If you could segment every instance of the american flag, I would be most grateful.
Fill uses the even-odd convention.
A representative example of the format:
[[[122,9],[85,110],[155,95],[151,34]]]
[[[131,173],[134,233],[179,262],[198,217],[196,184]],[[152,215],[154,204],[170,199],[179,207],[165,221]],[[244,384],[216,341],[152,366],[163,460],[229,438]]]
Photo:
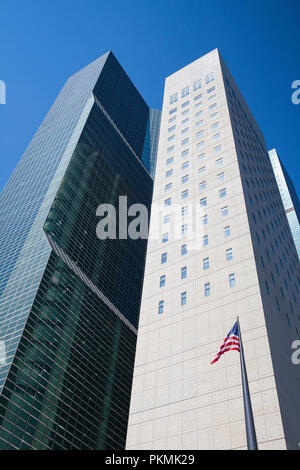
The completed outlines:
[[[235,350],[240,351],[240,343],[238,329],[238,322],[236,322],[230,331],[220,347],[215,357],[211,362],[211,364],[212,364],[218,361],[221,356],[222,355],[227,351],[231,350]]]

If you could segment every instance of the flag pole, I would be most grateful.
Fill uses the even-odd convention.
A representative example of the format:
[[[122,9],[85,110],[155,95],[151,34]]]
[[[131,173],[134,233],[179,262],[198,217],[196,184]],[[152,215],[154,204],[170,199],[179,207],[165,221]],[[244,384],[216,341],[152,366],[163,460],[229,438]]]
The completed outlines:
[[[241,333],[239,321],[239,317],[237,317],[238,331],[239,335],[240,347],[240,358],[241,370],[242,382],[243,394],[244,408],[245,422],[247,441],[247,446],[248,450],[258,450],[256,435],[253,416],[252,408],[249,389],[248,380],[245,362],[244,355]]]

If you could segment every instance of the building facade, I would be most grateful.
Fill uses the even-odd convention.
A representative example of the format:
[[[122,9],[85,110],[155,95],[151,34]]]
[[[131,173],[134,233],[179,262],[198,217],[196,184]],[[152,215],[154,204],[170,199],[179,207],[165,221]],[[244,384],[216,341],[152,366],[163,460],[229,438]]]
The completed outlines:
[[[299,224],[300,216],[300,205],[299,201],[298,196],[293,183],[288,173],[278,155],[276,149],[269,150],[269,155],[272,165],[283,203],[292,234],[297,251],[299,259],[300,259],[300,228]]]
[[[224,338],[239,315],[259,449],[296,449],[300,440],[300,411],[299,407],[300,367],[292,363],[292,342],[299,338],[299,261],[262,133],[218,51],[214,50],[168,77],[165,86],[153,199],[162,216],[161,236],[150,238],[148,245],[126,449],[246,449],[246,442],[239,356],[235,351],[228,352],[216,364],[210,364]],[[152,208],[151,229],[157,225],[156,211]],[[175,230],[181,232],[181,238],[173,235]]]
[[[153,182],[149,172],[153,139],[145,150],[146,133],[151,119],[149,108],[110,51],[69,78],[27,149],[0,196],[0,449],[123,449],[125,442],[147,240],[121,240],[99,239],[96,234],[98,205],[107,202],[118,208],[119,196],[126,196],[128,205],[141,202],[150,210]]]

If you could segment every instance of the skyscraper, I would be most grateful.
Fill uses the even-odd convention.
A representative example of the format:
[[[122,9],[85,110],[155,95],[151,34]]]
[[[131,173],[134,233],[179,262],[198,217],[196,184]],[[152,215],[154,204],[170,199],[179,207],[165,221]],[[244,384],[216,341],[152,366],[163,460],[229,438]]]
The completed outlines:
[[[235,351],[228,352],[216,364],[210,364],[225,336],[239,315],[259,449],[295,449],[300,441],[300,411],[299,407],[300,367],[292,362],[292,342],[299,338],[299,261],[262,133],[218,51],[214,50],[166,78],[154,188],[153,203],[161,208],[163,229],[160,239],[152,237],[148,244],[126,449],[244,449],[246,442],[239,357]],[[151,229],[157,225],[157,210],[152,210]],[[173,235],[177,225],[183,237]]]
[[[117,208],[119,196],[127,196],[128,206],[138,202],[150,209],[153,181],[150,175],[150,161],[154,161],[155,131],[145,147],[147,129],[152,121],[148,107],[112,53],[108,52],[69,78],[27,149],[1,195],[0,206],[0,449],[124,449],[126,432],[147,239],[99,240],[96,234],[98,205],[108,202]],[[155,125],[159,127],[159,111]]]
[[[300,216],[300,205],[299,201],[298,196],[293,183],[288,173],[278,155],[276,149],[269,150],[269,156],[271,161],[278,186],[292,234],[297,251],[299,259],[300,259],[300,228],[299,224]]]

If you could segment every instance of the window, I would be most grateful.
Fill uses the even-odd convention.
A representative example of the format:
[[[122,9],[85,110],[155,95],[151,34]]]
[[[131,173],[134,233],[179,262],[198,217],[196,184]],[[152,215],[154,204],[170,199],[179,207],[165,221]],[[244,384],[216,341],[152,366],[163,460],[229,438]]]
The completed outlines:
[[[207,205],[207,197],[203,197],[205,198],[201,198],[200,201],[200,206],[203,207]]]
[[[202,141],[200,142],[196,145],[197,150],[198,149],[202,148],[205,144],[205,141]]]
[[[198,155],[197,160],[199,162],[204,160],[205,158],[205,153],[201,153],[203,154]]]
[[[215,122],[217,123],[213,123],[211,126],[211,129],[217,129],[219,126],[219,122]]]
[[[203,102],[199,102],[195,104],[194,107],[196,109],[202,106],[203,104]]]
[[[229,212],[228,210],[228,206],[223,206],[225,207],[221,208],[221,215],[223,216],[227,216]]]
[[[206,235],[202,237],[203,244],[203,248],[204,247],[208,245],[208,235]]]
[[[198,169],[198,174],[201,175],[199,174],[204,174],[206,170],[206,167],[204,166]]]
[[[182,235],[185,235],[187,233],[188,229],[188,224],[183,224],[181,227],[181,231]]]
[[[185,134],[189,131],[189,127],[182,129],[181,134],[183,135]]]
[[[187,161],[181,164],[181,170],[187,169],[189,166],[189,161]]]
[[[203,95],[201,93],[199,94],[195,96],[194,97],[195,102],[196,101],[202,98]]]
[[[183,184],[187,183],[189,179],[189,175],[188,174],[183,176],[182,175],[181,182]]]
[[[168,241],[169,237],[169,233],[164,233],[162,237],[162,243],[164,243]]]
[[[188,117],[183,120],[181,122],[182,125],[187,124],[185,123],[189,122],[189,117]]]
[[[200,79],[196,81],[193,84],[193,90],[196,91],[196,90],[201,88],[202,86],[202,80]]]
[[[214,142],[220,139],[221,135],[222,134],[218,133],[212,136],[212,141],[214,141]]]
[[[167,178],[173,175],[173,169],[171,169],[165,172],[165,177]]]
[[[172,188],[172,183],[167,183],[169,184],[165,185],[165,192],[167,192],[171,190]]]
[[[168,214],[169,215],[165,215],[163,218],[163,224],[168,224],[170,221],[170,215]]]
[[[182,103],[181,107],[183,108],[189,105],[190,103],[190,101],[185,101],[187,102]]]
[[[210,265],[209,261],[209,257],[205,258],[203,260],[203,270],[205,270],[209,269]]]
[[[187,206],[183,206],[181,209],[181,213],[182,217],[188,214],[188,206],[186,205]]]
[[[164,206],[166,207],[171,205],[171,198],[169,198],[164,201]]]
[[[170,165],[174,160],[174,157],[171,157],[166,160],[166,165]]]
[[[223,165],[223,158],[218,158],[220,159],[216,160],[216,166],[219,167]]]
[[[207,84],[213,81],[214,79],[214,74],[213,72],[209,74],[205,77],[205,80],[206,84]]]
[[[204,291],[205,297],[210,296],[211,291],[210,288],[210,283],[205,283],[204,286]]]
[[[204,132],[204,130],[200,130],[202,131],[198,131],[196,134],[196,139],[198,139],[203,136]]]
[[[233,257],[232,248],[230,248],[226,250],[226,260],[228,261],[233,259]]]
[[[225,237],[229,237],[231,232],[230,231],[230,226],[226,226],[225,228],[224,226],[224,235]]]
[[[163,264],[167,262],[167,252],[163,253],[161,255],[161,264]]]
[[[223,181],[225,179],[225,175],[223,171],[221,174],[220,172],[217,176],[217,180],[219,181]]]
[[[203,181],[199,183],[199,190],[203,190],[206,189],[206,181]]]
[[[186,305],[187,299],[187,295],[186,291],[185,291],[181,293],[181,305]]]
[[[177,108],[178,107],[174,108],[173,109],[169,111],[169,115],[171,115],[177,112]]]
[[[166,283],[166,275],[162,275],[161,277],[160,275],[160,287],[164,287]]]
[[[185,110],[180,114],[183,116],[184,116],[189,113],[189,111],[191,110],[187,109]]]
[[[199,126],[203,125],[204,121],[203,119],[195,123],[195,127],[201,127]]]
[[[214,113],[210,115],[210,119],[212,119],[212,120],[216,118],[216,116],[217,118],[219,114],[217,113],[219,112],[214,112]]]
[[[174,94],[170,96],[170,104],[174,104],[172,103],[177,102],[178,98],[178,93],[174,93]]]
[[[181,244],[181,255],[186,255],[187,253],[187,244],[183,244],[182,246]]]
[[[208,109],[211,109],[209,110],[216,108],[217,107],[217,103],[216,102],[214,103],[210,105],[209,105]]]
[[[216,94],[212,94],[214,95],[210,95],[207,99],[207,101],[211,101],[216,98]]]
[[[226,197],[226,188],[222,188],[224,189],[219,190],[219,197],[222,198]]]
[[[181,158],[183,158],[189,155],[189,149],[187,149],[181,152]]]
[[[220,145],[214,148],[214,153],[220,153],[222,150],[222,145]]]
[[[185,190],[181,193],[181,199],[183,199],[187,198],[189,194],[188,190],[189,189]]]
[[[181,279],[185,279],[187,276],[187,267],[185,266],[181,268]]]
[[[176,116],[174,116],[167,121],[170,123],[171,123],[175,121],[176,120]]]
[[[195,118],[196,118],[200,117],[203,113],[203,110],[201,110],[195,113]]]
[[[205,215],[201,217],[201,221],[202,225],[207,225],[208,221],[208,217],[209,216]]]
[[[176,125],[172,125],[174,126],[171,126],[168,130],[169,133],[175,130],[176,129]]]
[[[174,150],[175,146],[173,144],[172,146],[167,148],[167,153],[169,154],[170,153]]]
[[[207,94],[211,93],[211,92],[215,91],[216,87],[215,89],[215,86],[212,87],[208,89],[207,90]]]
[[[189,142],[189,138],[186,138],[182,140],[181,143],[182,146],[187,145]]]
[[[189,86],[188,86],[184,88],[183,88],[181,92],[181,96],[182,98],[188,95],[189,95]]]
[[[175,134],[173,134],[173,135],[168,137],[168,142],[170,142],[174,140],[175,138]]]
[[[230,287],[234,287],[236,283],[235,276],[235,274],[233,273],[231,274],[229,274],[229,283]]]
[[[158,314],[162,314],[164,310],[164,300],[160,300],[162,301],[159,301],[158,310]]]

